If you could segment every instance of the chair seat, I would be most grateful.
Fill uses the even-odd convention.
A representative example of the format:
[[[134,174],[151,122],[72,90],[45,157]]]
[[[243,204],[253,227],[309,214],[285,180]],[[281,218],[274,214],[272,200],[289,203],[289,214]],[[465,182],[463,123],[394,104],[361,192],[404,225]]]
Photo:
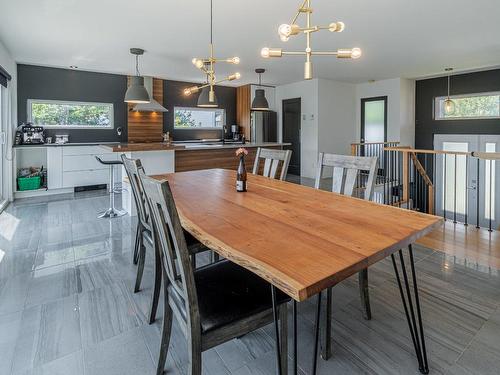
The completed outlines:
[[[202,332],[207,332],[265,311],[272,308],[271,286],[268,282],[232,262],[225,260],[195,270],[194,274],[197,291]],[[289,297],[277,289],[277,303],[281,304],[290,301]]]

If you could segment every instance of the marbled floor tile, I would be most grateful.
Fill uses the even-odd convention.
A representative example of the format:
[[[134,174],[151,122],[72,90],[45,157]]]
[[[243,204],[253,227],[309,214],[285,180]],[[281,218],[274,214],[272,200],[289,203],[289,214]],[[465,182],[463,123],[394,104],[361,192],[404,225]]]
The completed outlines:
[[[77,288],[75,272],[75,268],[73,264],[69,263],[61,265],[49,267],[34,271],[30,280],[29,283],[28,295],[26,301],[26,306],[28,307],[39,304],[47,303],[53,300],[70,296],[71,295],[77,293]]]
[[[74,263],[75,257],[73,248],[71,244],[63,243],[61,244],[52,244],[40,245],[36,254],[36,257],[33,269],[38,270],[44,268],[70,263]]]
[[[11,375],[84,375],[83,355],[83,351],[81,350],[75,352],[68,355],[32,369],[28,370],[19,373],[14,373]]]
[[[4,228],[0,224],[0,251],[3,251],[5,253],[12,252],[37,251],[40,236],[39,232],[33,231],[27,231],[16,226],[10,229]],[[0,216],[1,218],[7,214],[3,213]]]
[[[79,321],[79,316],[76,296],[61,299],[42,305],[35,306],[24,310],[22,316],[21,327],[19,337],[16,344],[12,372],[15,373],[31,369],[65,356],[81,349],[81,341]]]
[[[0,315],[0,374],[5,375],[10,375],[12,364],[15,352],[15,346],[20,330],[22,316],[21,312],[12,313],[4,315]]]
[[[61,226],[47,227],[41,232],[40,241],[40,245],[68,244],[70,245],[72,244],[71,225],[63,225]]]
[[[137,328],[101,342],[95,346],[84,350],[84,357],[85,375],[135,375],[142,374],[146,375],[155,373],[155,366],[147,348],[139,328]]]
[[[0,315],[20,311],[24,308],[31,278],[31,273],[27,273],[25,274],[19,274],[10,278],[0,278]]]
[[[123,282],[118,282],[78,295],[80,311],[80,318],[82,337],[84,347],[91,347],[100,342],[130,330],[140,325],[137,315],[132,303],[128,297],[126,287]]]
[[[0,249],[0,278],[9,278],[22,273],[28,273],[32,270],[35,259],[36,251],[25,251],[19,252],[11,251],[4,253]]]

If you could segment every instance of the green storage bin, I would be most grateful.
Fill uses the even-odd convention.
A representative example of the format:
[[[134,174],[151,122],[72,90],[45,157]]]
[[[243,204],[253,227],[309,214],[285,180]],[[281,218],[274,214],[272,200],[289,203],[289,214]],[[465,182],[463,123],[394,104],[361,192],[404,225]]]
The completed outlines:
[[[18,177],[17,182],[18,180],[18,191],[36,190],[40,188],[41,186],[41,180],[40,176],[35,176],[33,177]]]

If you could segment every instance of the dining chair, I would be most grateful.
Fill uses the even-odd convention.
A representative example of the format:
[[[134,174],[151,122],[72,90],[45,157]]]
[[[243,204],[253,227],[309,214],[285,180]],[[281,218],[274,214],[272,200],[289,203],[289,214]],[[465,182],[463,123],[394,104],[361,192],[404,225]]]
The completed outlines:
[[[323,174],[325,167],[329,167],[333,168],[332,181],[332,192],[339,193],[344,195],[361,197],[367,200],[371,200],[373,195],[377,169],[377,157],[363,157],[320,153],[318,159],[316,176],[314,188],[319,189],[321,184]],[[331,357],[331,350],[332,288],[327,289],[325,338],[323,342],[321,357],[326,360]],[[370,321],[371,317],[371,311],[369,299],[368,278],[368,269],[366,268],[358,273],[359,289],[364,318]],[[366,183],[360,183],[366,181]]]
[[[277,173],[280,169],[279,180],[285,180],[287,174],[289,163],[291,158],[292,150],[281,150],[261,148],[259,147],[256,153],[253,169],[253,174],[258,174],[261,167],[260,168],[261,161],[264,161],[264,164],[262,168],[262,174],[264,177],[277,178]]]
[[[239,337],[273,322],[272,297],[270,284],[251,272],[228,260],[224,260],[195,269],[189,259],[190,254],[171,190],[168,182],[155,180],[140,172],[140,177],[143,183],[152,218],[154,241],[160,245],[163,281],[164,312],[159,357],[157,367],[157,374],[162,374],[167,356],[173,317],[180,324],[188,342],[189,368],[188,374],[200,375],[202,370],[202,352],[235,338]],[[281,335],[279,340],[282,357],[283,374],[287,371],[287,302],[291,299],[279,290],[276,297]]]
[[[152,231],[143,185],[138,173],[145,173],[145,172],[140,160],[128,158],[123,154],[121,158],[129,180],[138,216],[135,243],[133,255],[133,263],[138,265],[137,270],[134,288],[134,293],[139,293],[145,267],[146,247],[153,249],[155,256],[155,269],[153,293],[150,311],[149,324],[153,323],[155,319],[160,294],[161,280],[161,269],[159,257],[159,251],[155,245],[152,236]],[[196,254],[200,252],[209,250],[188,233],[187,235],[188,246],[190,250],[192,263],[196,266]]]

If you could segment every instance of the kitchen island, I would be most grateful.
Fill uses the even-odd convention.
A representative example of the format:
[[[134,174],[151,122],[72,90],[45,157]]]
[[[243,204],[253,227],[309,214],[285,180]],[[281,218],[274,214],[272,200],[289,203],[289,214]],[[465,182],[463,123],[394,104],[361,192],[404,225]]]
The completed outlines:
[[[217,142],[181,143],[125,143],[109,145],[103,144],[102,147],[108,152],[123,154],[130,158],[139,159],[148,175],[155,175],[176,172],[216,168],[231,169],[237,169],[238,159],[235,155],[236,148],[244,147],[249,151],[246,160],[246,168],[251,173],[256,153],[258,147],[278,149],[291,145],[289,143],[269,142],[237,144]],[[122,171],[123,178],[122,185],[125,189],[122,195],[122,202],[123,208],[132,215],[136,215],[129,183],[126,177],[126,173]]]

